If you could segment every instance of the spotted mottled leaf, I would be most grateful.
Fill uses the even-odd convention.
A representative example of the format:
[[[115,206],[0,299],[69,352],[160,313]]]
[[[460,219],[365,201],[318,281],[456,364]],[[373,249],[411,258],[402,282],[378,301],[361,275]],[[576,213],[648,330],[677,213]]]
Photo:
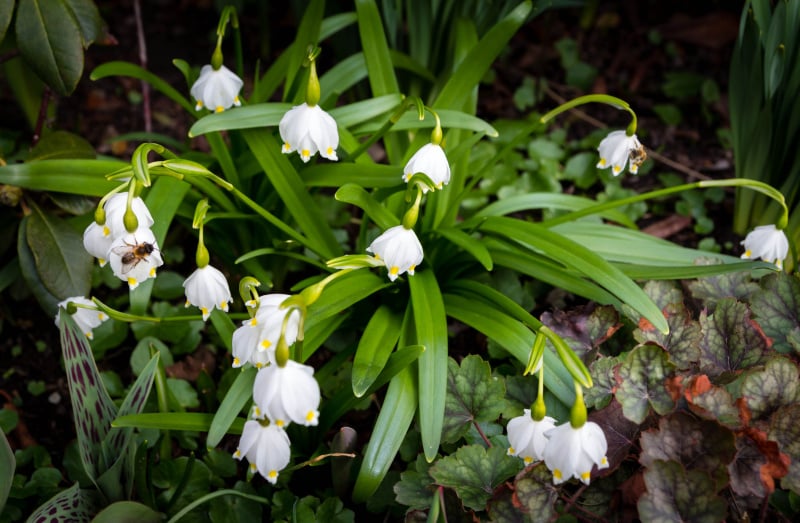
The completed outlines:
[[[711,476],[720,489],[726,484],[728,476],[727,466],[733,459],[736,452],[733,432],[713,421],[697,419],[685,413],[678,413],[661,418],[658,427],[642,433],[640,440],[642,450],[639,460],[644,467],[651,467],[657,461],[675,461],[688,469],[700,470]]]
[[[454,453],[439,460],[428,470],[437,484],[454,489],[464,506],[476,510],[484,510],[496,487],[518,472],[521,467],[521,460],[507,455],[506,448],[497,445],[487,449],[480,445],[467,445],[461,447]]]
[[[742,386],[742,395],[746,400],[754,419],[765,417],[780,407],[800,401],[800,383],[798,383],[798,368],[794,363],[784,357],[777,357],[768,361],[763,370],[752,372],[745,377]]]
[[[642,423],[647,416],[651,406],[658,414],[666,414],[674,408],[674,401],[665,386],[665,378],[673,372],[674,367],[664,350],[654,345],[640,345],[633,349],[627,356],[621,364],[618,372],[621,382],[616,391],[616,397],[622,406],[625,417],[636,423]]]
[[[800,354],[800,282],[797,275],[793,276],[781,272],[764,277],[761,281],[761,289],[753,294],[750,299],[751,308],[754,316],[758,321],[766,335],[772,339],[774,349],[779,352],[789,352],[794,351]]]
[[[700,355],[698,345],[702,337],[700,325],[692,319],[691,315],[683,303],[679,302],[666,305],[662,310],[667,318],[670,331],[666,334],[656,329],[635,329],[634,338],[641,343],[652,342],[657,344],[669,353],[669,359],[680,369],[687,369],[697,362]]]
[[[705,311],[700,314],[700,323],[703,337],[700,343],[700,369],[712,378],[720,376],[724,373],[740,371],[763,363],[770,343],[758,323],[751,319],[751,314],[746,304],[727,298],[719,301],[715,312],[709,316]]]
[[[116,418],[117,410],[107,392],[101,379],[88,341],[85,335],[77,326],[69,314],[59,313],[59,321],[60,337],[74,418],[80,455],[87,474],[94,480],[102,471],[102,457],[100,446],[110,429],[112,421]]]
[[[647,282],[643,288],[645,292],[656,304],[662,310],[669,305],[683,303],[684,297],[682,292],[676,283],[668,280],[653,280]]]
[[[726,504],[723,498],[717,495],[717,490],[712,479],[702,470],[686,470],[679,462],[658,460],[649,465],[644,474],[647,491],[638,501],[639,516],[643,521],[663,523],[678,521],[690,521],[696,523],[715,523],[726,520]]]
[[[706,419],[712,419],[730,427],[736,427],[740,425],[739,410],[735,404],[732,395],[724,388],[713,385],[705,374],[695,377],[688,382],[684,389],[684,396],[692,412]]]
[[[595,348],[615,333],[622,325],[619,321],[619,315],[613,306],[598,306],[593,303],[585,306],[568,311],[556,311],[552,313],[546,312],[542,314],[541,321],[555,332],[581,357]]]
[[[687,284],[693,297],[703,303],[706,308],[713,312],[717,302],[721,299],[728,298],[745,299],[759,288],[758,284],[752,280],[749,272],[743,271],[724,274],[700,278]]]
[[[519,476],[514,484],[515,490],[515,497],[519,504],[521,510],[528,515],[530,521],[548,521],[555,512],[554,505],[558,497],[558,489],[552,484],[552,474],[542,462],[537,465],[525,471],[524,475]]]
[[[768,434],[769,439],[779,442],[781,452],[787,454],[791,461],[787,475],[781,479],[781,486],[800,494],[800,424],[798,420],[800,416],[800,402],[779,409],[771,416]]]
[[[35,510],[28,518],[28,523],[79,523],[91,521],[92,515],[96,509],[97,502],[88,491],[80,488],[77,482],[71,487],[58,493]]]
[[[464,358],[460,366],[451,357],[448,362],[447,393],[442,437],[444,442],[454,442],[464,435],[469,429],[472,423],[488,421],[497,419],[505,406],[505,385],[503,380],[492,376],[490,365],[477,355],[471,355]]]
[[[590,367],[590,372],[593,382],[593,387],[584,390],[585,397],[585,401],[588,407],[600,409],[608,405],[612,398],[617,385],[615,374],[615,369],[620,362],[620,359],[616,357],[601,357],[594,361]]]

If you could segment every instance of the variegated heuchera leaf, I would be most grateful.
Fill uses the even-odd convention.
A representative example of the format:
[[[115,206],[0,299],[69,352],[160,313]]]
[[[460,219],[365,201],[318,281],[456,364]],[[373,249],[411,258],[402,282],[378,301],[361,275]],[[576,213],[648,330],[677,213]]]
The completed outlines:
[[[750,272],[741,271],[720,275],[701,278],[693,281],[688,284],[692,297],[703,302],[703,306],[711,312],[713,312],[717,303],[720,299],[733,297],[739,299],[744,299],[759,288],[758,283],[754,282],[750,276]]]
[[[745,377],[742,386],[742,395],[746,400],[754,419],[768,416],[780,407],[792,404],[800,401],[800,383],[798,379],[798,369],[796,364],[786,358],[776,357],[768,361],[763,370],[752,372]]]
[[[69,388],[81,459],[88,475],[95,480],[102,472],[101,453],[100,446],[117,414],[117,410],[107,392],[98,372],[89,343],[85,335],[77,326],[69,314],[59,314],[59,322],[60,336]]]
[[[768,432],[769,439],[778,442],[780,451],[788,456],[791,461],[789,465],[788,474],[781,479],[781,487],[790,489],[800,496],[800,424],[798,420],[800,416],[800,402],[792,405],[780,408],[772,415]]]
[[[588,407],[597,408],[602,408],[608,405],[612,398],[617,385],[615,374],[616,367],[620,362],[620,358],[616,357],[602,357],[594,361],[590,368],[590,372],[593,380],[593,386],[585,390],[585,401]]]
[[[700,314],[700,323],[703,337],[700,346],[700,369],[713,379],[727,372],[734,372],[747,369],[764,362],[770,342],[758,324],[752,318],[747,305],[732,298],[720,300],[714,313],[709,316],[705,311]]]
[[[693,320],[688,310],[682,302],[667,304],[662,310],[667,318],[670,333],[665,334],[648,324],[646,329],[642,326],[634,331],[634,338],[641,343],[652,342],[657,344],[669,353],[669,359],[680,369],[687,369],[696,364],[700,357],[699,345],[702,335],[699,323]]]
[[[754,293],[750,298],[750,303],[753,314],[766,335],[772,339],[773,347],[776,351],[786,353],[791,352],[800,353],[800,281],[797,276],[791,276],[781,272],[767,276],[760,281],[762,289]]]
[[[505,406],[505,386],[502,379],[492,378],[490,365],[475,354],[465,357],[460,366],[451,357],[448,362],[448,384],[443,431],[443,441],[448,442],[456,441],[466,433],[473,422],[491,421],[497,419]],[[534,383],[532,379],[530,383],[532,388]]]
[[[618,371],[619,377],[621,381],[616,392],[616,397],[622,406],[624,415],[629,419],[637,423],[642,423],[647,416],[651,406],[658,414],[665,414],[673,409],[675,404],[665,385],[666,379],[674,370],[674,365],[669,362],[667,354],[661,348],[654,345],[640,345],[632,350],[621,364]]]
[[[542,461],[539,464],[527,470],[517,478],[514,484],[515,496],[519,502],[521,511],[534,521],[549,521],[555,511],[554,505],[558,497],[559,489],[552,484],[552,474]]]
[[[723,498],[718,495],[714,482],[703,470],[686,470],[679,462],[658,460],[652,463],[644,473],[644,479],[648,491],[638,500],[639,517],[644,521],[662,522],[675,521],[685,521],[715,523],[726,519],[726,504]]]
[[[584,307],[569,311],[556,311],[552,313],[546,312],[542,314],[541,321],[559,335],[575,352],[578,356],[582,356],[594,349],[614,334],[622,325],[619,321],[619,315],[613,306],[598,306],[591,304]]]

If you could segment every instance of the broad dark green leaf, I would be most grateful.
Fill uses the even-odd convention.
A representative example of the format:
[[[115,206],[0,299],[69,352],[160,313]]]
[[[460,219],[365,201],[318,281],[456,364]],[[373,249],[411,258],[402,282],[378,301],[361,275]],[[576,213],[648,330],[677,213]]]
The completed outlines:
[[[415,463],[410,464],[409,469],[402,473],[400,481],[393,486],[393,490],[396,495],[397,502],[410,508],[414,508],[422,510],[430,507],[430,501],[434,491],[433,480],[428,473],[428,471],[431,465],[426,461],[422,455],[418,455]]]
[[[76,483],[71,487],[58,493],[35,510],[28,518],[28,522],[46,521],[50,523],[88,523],[96,511],[94,499],[90,492],[80,488],[80,484]]]
[[[25,215],[19,223],[17,238],[17,251],[20,273],[25,283],[36,298],[40,305],[48,315],[54,315],[58,308],[57,304],[62,300],[55,296],[46,288],[36,267],[35,259],[28,244],[27,237],[27,230],[30,217]]]
[[[8,0],[8,1],[0,3],[0,43],[4,40],[6,32],[8,28],[11,21],[15,6],[15,0]]]
[[[37,206],[33,206],[27,225],[27,241],[42,283],[52,295],[62,300],[71,297],[83,297],[89,294],[91,287],[91,275],[93,259],[84,249],[81,235],[67,223]]]
[[[764,418],[781,407],[790,405],[800,401],[800,383],[797,365],[790,360],[783,357],[774,357],[768,361],[762,370],[749,373],[744,379],[742,386],[742,395],[746,400],[754,419]]]
[[[726,372],[743,370],[762,363],[766,356],[769,342],[761,328],[751,318],[751,313],[746,304],[739,302],[732,298],[727,298],[718,302],[715,312],[709,316],[705,311],[701,312],[699,319],[702,333],[702,340],[700,346],[700,369],[712,378]]]
[[[216,447],[228,431],[229,428],[246,403],[252,399],[252,388],[257,372],[255,368],[251,367],[241,371],[238,375],[226,394],[217,411],[209,428],[206,442],[207,446],[211,448]]]
[[[499,417],[505,406],[505,387],[503,381],[492,376],[490,365],[477,355],[470,355],[463,359],[460,365],[450,357],[448,361],[448,386],[445,410],[445,419],[442,438],[444,442],[455,442],[468,431],[472,423],[494,421]]]
[[[82,74],[84,63],[83,48],[84,42],[80,25],[66,0],[19,0],[15,28],[19,50],[29,65],[44,82],[60,95],[69,95],[75,88]]]
[[[164,520],[164,515],[143,504],[131,501],[120,501],[110,505],[97,514],[92,520],[93,523],[156,523]]]
[[[424,270],[409,278],[409,283],[413,313],[416,342],[426,348],[418,362],[419,406],[420,429],[424,453],[428,461],[432,461],[437,454],[441,440],[446,398],[448,371],[448,344],[447,321],[443,299],[434,273],[430,270]]]
[[[714,523],[725,520],[727,514],[725,500],[717,495],[717,490],[712,479],[701,470],[686,470],[676,461],[657,461],[645,471],[644,476],[647,491],[638,501],[639,514],[642,520],[654,522],[689,521],[700,523]]]
[[[27,162],[46,160],[63,159],[94,159],[96,155],[94,149],[90,143],[79,135],[65,131],[57,130],[44,135],[40,141],[32,148],[28,155]]]
[[[665,414],[674,408],[675,404],[666,388],[666,379],[675,366],[669,362],[667,354],[659,347],[652,345],[640,345],[631,351],[621,364],[618,371],[621,382],[616,390],[616,398],[621,403],[625,417],[636,423],[641,424],[647,416],[651,406],[659,414]]]
[[[439,485],[453,488],[465,506],[474,510],[485,510],[487,504],[494,493],[494,489],[519,471],[522,465],[520,460],[508,455],[506,449],[500,446],[494,446],[487,449],[480,445],[467,445],[459,448],[456,452],[437,461],[429,470],[430,474]]]

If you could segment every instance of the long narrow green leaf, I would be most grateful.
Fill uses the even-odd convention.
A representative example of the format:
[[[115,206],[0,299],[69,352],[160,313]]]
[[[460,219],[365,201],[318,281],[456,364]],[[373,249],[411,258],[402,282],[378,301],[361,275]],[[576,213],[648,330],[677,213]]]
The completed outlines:
[[[460,247],[466,251],[482,264],[486,270],[491,271],[493,267],[493,263],[489,252],[485,245],[479,240],[469,235],[460,229],[452,228],[437,228],[436,232],[458,247]]]
[[[574,241],[545,228],[529,222],[503,217],[488,217],[481,226],[481,230],[507,238],[555,260],[593,280],[627,304],[647,319],[662,332],[668,332],[668,324],[660,309],[644,292],[637,284],[598,255]]]
[[[188,413],[184,412],[178,413],[173,412],[169,413],[145,413],[122,416],[115,419],[112,424],[113,427],[127,427],[150,428],[162,430],[175,430],[204,432],[208,431],[214,418],[214,414],[204,413]],[[240,435],[246,420],[242,418],[236,418],[228,429],[228,434]]]
[[[484,134],[493,137],[498,137],[498,132],[492,125],[477,117],[462,111],[443,109],[437,111],[441,121],[441,125],[446,129],[464,129]],[[427,117],[423,120],[419,120],[417,113],[406,113],[393,125],[392,130],[399,131],[433,128],[435,124],[435,119]],[[355,134],[368,134],[377,131],[384,123],[379,121],[377,122],[370,122],[352,129]]]
[[[390,165],[376,164],[321,163],[303,170],[301,175],[306,185],[310,187],[341,187],[347,184],[354,184],[364,188],[375,188],[398,187],[404,185],[402,178],[402,168]]]
[[[287,157],[281,151],[281,147],[270,132],[263,129],[249,129],[242,132],[246,142],[283,202],[311,243],[309,247],[323,258],[328,259],[341,255],[341,249],[328,223],[304,186],[298,174]]]
[[[306,7],[303,16],[297,29],[296,38],[289,50],[290,55],[284,87],[284,99],[286,99],[292,86],[295,81],[295,76],[300,74],[302,64],[307,56],[307,51],[309,46],[315,46],[319,40],[319,35],[321,27],[325,4],[324,0],[311,0]]]
[[[166,82],[159,77],[137,65],[131,63],[119,61],[113,61],[102,64],[94,69],[90,75],[90,78],[95,81],[110,76],[125,76],[134,78],[148,82],[152,86],[157,90],[180,105],[191,114],[195,114],[195,109],[191,102],[179,92]]]
[[[364,456],[353,491],[353,500],[357,502],[364,502],[375,492],[388,471],[413,419],[417,404],[417,391],[414,377],[410,368],[405,368],[392,379],[365,451]]]
[[[0,167],[0,184],[12,185],[31,190],[58,192],[91,196],[102,196],[120,185],[120,182],[106,180],[104,176],[125,166],[125,163],[115,160],[82,160],[60,159],[8,165]]]
[[[498,216],[506,215],[524,210],[543,209],[559,209],[573,211],[590,207],[598,203],[591,199],[568,194],[552,193],[528,193],[501,199],[488,205],[475,214],[475,217]],[[630,228],[636,228],[635,223],[623,213],[614,209],[599,213],[602,217]]]
[[[384,230],[399,224],[400,220],[361,187],[355,184],[348,183],[340,188],[335,195],[336,200],[355,205],[360,208],[377,224]]]
[[[423,450],[428,461],[433,461],[438,451],[442,432],[447,386],[447,369],[448,343],[446,315],[441,293],[434,273],[430,270],[420,271],[409,279],[409,284],[417,343],[426,347],[418,363],[419,397],[419,419]]]
[[[472,49],[443,87],[433,104],[435,109],[458,109],[467,99],[496,58],[506,47],[510,39],[519,29],[526,20],[532,6],[531,1],[525,1],[517,6],[512,12],[490,29]]]
[[[188,133],[191,138],[215,131],[266,127],[277,126],[285,113],[293,106],[289,103],[261,103],[231,109],[220,113],[210,113],[193,124]]]
[[[252,399],[252,389],[258,369],[251,367],[241,371],[237,376],[220,405],[209,426],[206,445],[211,448],[216,447],[225,435],[246,403]]]
[[[377,309],[368,323],[360,340],[354,357],[351,380],[353,394],[357,397],[362,397],[383,370],[399,338],[402,316],[394,312],[387,305],[382,305]]]
[[[481,332],[498,343],[507,350],[523,364],[527,363],[536,335],[518,321],[479,300],[471,299],[445,293],[444,298],[445,307],[449,316]],[[561,361],[551,350],[544,351],[545,385],[564,405],[572,405],[575,398],[571,377]]]
[[[320,298],[309,307],[305,326],[306,330],[312,329],[323,320],[341,312],[370,295],[390,285],[389,281],[376,275],[370,271],[361,269],[342,276],[327,285]]]

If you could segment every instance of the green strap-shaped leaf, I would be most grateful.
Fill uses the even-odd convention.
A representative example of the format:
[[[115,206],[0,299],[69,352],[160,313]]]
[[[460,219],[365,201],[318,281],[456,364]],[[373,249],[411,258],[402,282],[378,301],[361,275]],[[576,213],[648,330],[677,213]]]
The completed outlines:
[[[218,408],[209,428],[207,438],[207,446],[211,448],[216,447],[222,439],[244,406],[252,397],[252,389],[258,369],[251,367],[241,371],[237,376]]]
[[[349,183],[368,188],[375,188],[400,187],[404,183],[402,179],[402,169],[397,166],[378,164],[346,163],[321,163],[303,170],[301,175],[306,185],[310,187],[342,187]]]
[[[296,82],[295,77],[302,74],[303,69],[302,65],[307,56],[308,47],[316,45],[319,40],[319,35],[321,27],[325,4],[324,0],[312,0],[306,7],[303,16],[297,29],[297,36],[287,52],[289,53],[289,59],[286,74],[286,80],[284,84],[284,91],[283,98],[286,99],[290,94],[290,90]],[[298,93],[298,98],[304,97],[305,93]]]
[[[91,478],[96,478],[102,471],[98,469],[101,460],[100,451],[100,444],[110,429],[111,423],[117,415],[117,409],[109,396],[101,379],[86,335],[80,330],[71,316],[62,310],[59,315],[60,338],[71,401],[77,434],[79,453],[87,475]]]
[[[105,175],[115,171],[127,164],[114,160],[82,160],[60,159],[58,160],[48,160],[19,164],[13,164],[0,167],[0,183],[17,186],[30,190],[60,192],[90,196],[102,196],[119,185],[119,182],[106,180]]]
[[[81,489],[77,481],[73,486],[55,495],[35,510],[27,519],[27,523],[36,523],[43,521],[58,523],[88,523],[91,519],[96,510],[93,498],[88,491]]]
[[[90,76],[91,80],[96,80],[111,76],[127,76],[148,82],[154,88],[184,108],[190,114],[195,115],[195,107],[187,98],[169,84],[159,77],[135,64],[119,61],[115,61],[102,64],[93,70]]]
[[[370,440],[365,450],[363,460],[355,484],[352,497],[357,502],[365,502],[377,489],[393,461],[408,430],[417,408],[417,391],[414,377],[411,368],[405,368],[391,380],[382,406],[371,435]]]
[[[455,245],[463,249],[476,259],[486,270],[491,271],[493,267],[493,262],[489,251],[483,243],[478,239],[474,238],[460,229],[454,228],[438,228],[436,232]]]
[[[367,325],[357,347],[353,362],[352,377],[351,375],[353,395],[360,398],[372,384],[384,368],[399,338],[402,316],[396,313],[389,307],[382,304],[375,312]]]
[[[262,129],[249,129],[242,132],[243,137],[283,202],[309,240],[308,247],[325,259],[332,258],[341,255],[341,249],[329,225],[308,192],[299,176],[286,155],[281,152],[281,147],[269,131]]]
[[[449,294],[444,294],[444,303],[448,315],[457,320],[479,331],[499,344],[522,363],[526,364],[536,336],[531,330],[515,319],[480,300]],[[545,385],[564,405],[572,405],[575,399],[572,379],[569,373],[554,352],[548,349],[544,353]]]
[[[153,428],[161,430],[174,430],[204,432],[208,431],[214,418],[214,414],[204,413],[170,412],[165,413],[145,413],[120,416],[113,421],[113,427],[124,427]],[[241,435],[246,419],[242,418],[236,418],[228,429],[228,434]]]
[[[469,130],[492,137],[498,136],[497,130],[485,121],[475,116],[462,111],[442,109],[437,111],[441,121],[441,125],[446,129],[462,129]],[[419,120],[417,112],[407,112],[391,128],[396,131],[433,128],[435,124],[435,119],[426,115],[425,120]],[[382,126],[383,122],[373,121],[352,129],[355,134],[367,134],[375,132]]]
[[[505,237],[529,248],[534,252],[539,252],[594,281],[631,307],[648,320],[661,331],[668,331],[667,322],[660,310],[636,283],[592,251],[565,237],[535,224],[504,217],[488,217],[481,226],[481,230]]]
[[[597,201],[587,198],[568,194],[552,193],[527,193],[504,198],[488,205],[475,214],[475,218],[489,216],[501,216],[525,210],[540,209],[555,209],[572,211],[579,210],[597,205]],[[635,223],[623,213],[614,209],[601,212],[600,216],[630,228],[636,228]]]
[[[266,127],[277,126],[285,113],[293,106],[289,103],[263,103],[233,108],[219,113],[211,113],[206,115],[193,124],[188,133],[191,138],[215,131]]]
[[[342,186],[335,194],[336,200],[354,205],[362,209],[381,229],[385,230],[389,228],[400,224],[400,220],[380,203],[369,193],[361,187],[353,183],[349,183]]]
[[[456,109],[462,105],[497,57],[506,47],[508,42],[526,20],[533,6],[529,0],[518,5],[515,9],[488,31],[461,62],[455,72],[447,81],[434,102],[433,107],[439,109],[445,108]]]
[[[433,461],[438,451],[442,432],[447,386],[447,366],[448,348],[447,323],[444,304],[441,293],[433,271],[426,270],[409,277],[416,341],[427,348],[418,361],[419,405],[419,418],[423,450],[428,461]]]
[[[6,32],[9,26],[13,13],[15,5],[15,0],[11,0],[4,2],[0,3],[0,43],[4,40]]]

